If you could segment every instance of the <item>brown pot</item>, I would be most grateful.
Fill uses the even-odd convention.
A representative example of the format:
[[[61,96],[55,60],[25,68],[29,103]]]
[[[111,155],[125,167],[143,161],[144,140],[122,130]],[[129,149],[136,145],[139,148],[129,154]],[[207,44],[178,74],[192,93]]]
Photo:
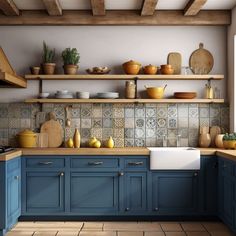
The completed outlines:
[[[31,73],[33,75],[38,75],[40,71],[40,67],[34,66],[35,67],[30,67]]]
[[[69,75],[73,75],[77,74],[78,69],[78,65],[64,65],[63,67],[64,69],[64,73]]]
[[[154,75],[157,73],[158,69],[158,67],[150,64],[148,65],[144,67],[143,66],[143,70],[145,74]]]
[[[131,60],[132,61],[125,62],[123,65],[124,72],[127,74],[133,75],[137,75],[139,72],[141,68],[141,64],[138,62]]]
[[[54,74],[56,65],[55,63],[43,63],[42,65],[44,74],[49,75],[50,75]]]

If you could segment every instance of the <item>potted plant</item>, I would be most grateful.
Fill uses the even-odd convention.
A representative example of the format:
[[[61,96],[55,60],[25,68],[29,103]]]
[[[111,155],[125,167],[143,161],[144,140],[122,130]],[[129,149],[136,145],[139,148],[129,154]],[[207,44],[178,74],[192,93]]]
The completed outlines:
[[[223,144],[225,149],[235,149],[236,147],[236,133],[232,133],[230,134],[226,133],[223,137]]]
[[[43,62],[42,66],[43,68],[44,74],[50,75],[54,74],[56,65],[54,61],[55,53],[55,49],[51,50],[44,41],[43,44]]]
[[[62,56],[64,63],[64,67],[63,65],[64,71],[64,73],[67,74],[73,75],[77,73],[78,67],[78,65],[80,57],[79,53],[78,53],[76,48],[67,48],[62,52]]]

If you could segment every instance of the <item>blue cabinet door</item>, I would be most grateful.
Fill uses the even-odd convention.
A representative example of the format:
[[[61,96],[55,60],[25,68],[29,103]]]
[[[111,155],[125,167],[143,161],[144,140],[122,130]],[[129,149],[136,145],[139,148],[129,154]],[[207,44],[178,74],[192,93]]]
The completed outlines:
[[[90,172],[83,173],[75,172],[71,174],[71,190],[70,194],[71,208],[71,212],[78,214],[88,214],[92,215],[101,214],[116,214],[118,210],[118,176],[117,172],[106,173],[102,172],[96,172],[98,173]]]
[[[153,211],[159,214],[173,215],[177,214],[179,215],[183,215],[191,213],[196,213],[197,208],[198,190],[198,172],[184,172],[180,171],[172,172],[164,171],[166,172],[157,172],[153,174]]]
[[[51,214],[65,211],[64,210],[64,202],[65,196],[64,198],[65,192],[64,179],[65,177],[63,172],[49,172],[45,171],[43,172],[26,172],[26,184],[25,188],[26,200],[26,213],[36,213],[41,214],[39,213],[46,214],[44,213]]]
[[[124,208],[125,212],[130,213],[142,213],[146,211],[147,211],[147,173],[145,172],[126,172],[124,175],[124,189],[125,187],[124,196]]]

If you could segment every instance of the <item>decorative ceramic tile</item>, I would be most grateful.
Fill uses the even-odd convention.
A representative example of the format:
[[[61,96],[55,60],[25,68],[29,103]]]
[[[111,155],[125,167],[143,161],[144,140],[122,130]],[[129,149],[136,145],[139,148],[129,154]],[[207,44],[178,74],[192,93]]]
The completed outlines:
[[[0,138],[0,145],[7,146],[9,145],[9,139],[7,138]],[[15,146],[17,145],[10,145],[14,147]]]
[[[124,147],[124,139],[122,138],[114,138],[114,143],[115,147]]]
[[[189,128],[198,128],[199,126],[199,119],[197,118],[190,118],[189,121]]]
[[[8,110],[8,114],[9,118],[20,118],[21,113],[20,110],[20,104],[16,103],[12,103],[14,104],[10,104]],[[6,114],[6,111],[5,112]]]
[[[220,116],[221,120],[221,123],[224,124],[229,124],[229,116],[230,118],[229,112],[229,108],[227,107],[222,107],[221,110],[221,118]]]
[[[178,104],[178,117],[182,117],[180,118],[184,117],[188,117],[188,104]]]
[[[135,138],[134,137],[134,129],[132,128],[125,128],[125,139]]]
[[[102,133],[103,131],[102,136],[103,140],[107,140],[110,136],[113,136],[113,129],[111,128],[103,128]]]
[[[146,128],[152,129],[156,128],[157,122],[156,118],[147,118],[146,121]]]
[[[31,106],[29,105],[23,105],[25,106],[21,106],[20,115],[21,118],[26,118],[26,119],[31,117]]]
[[[79,119],[75,118],[72,118],[71,121],[73,127],[76,128],[80,128],[80,121],[82,121],[78,118]]]
[[[114,104],[113,107],[113,117],[116,118],[124,118],[124,108],[123,104]]]
[[[220,115],[220,107],[215,105],[218,105],[216,104],[211,104],[210,109],[210,117],[212,118],[221,116]]]
[[[135,141],[134,145],[137,147],[144,147],[145,145],[145,140],[143,139],[135,139]]]
[[[188,128],[189,122],[188,116],[187,118],[181,117],[183,118],[181,118],[178,117],[178,128]]]
[[[0,128],[8,128],[9,127],[8,118],[0,118]]]
[[[198,139],[189,139],[189,146],[192,147],[197,147],[198,145]]]
[[[80,110],[81,114],[81,118],[90,118],[92,114],[92,105],[90,104],[81,104],[81,112]]]
[[[135,138],[145,138],[145,129],[140,128],[136,128],[135,131]]]
[[[210,126],[220,126],[221,125],[220,118],[210,118]]]
[[[78,118],[76,119],[80,118],[80,108],[73,108],[71,109],[70,110],[72,119],[73,118]]]
[[[124,128],[125,124],[125,119],[123,118],[114,118],[113,121],[113,128]]]
[[[156,139],[156,147],[163,147],[163,140],[161,139]]]
[[[176,147],[177,145],[177,140],[178,130],[176,129],[168,129],[168,138],[167,143],[168,143],[167,145],[171,147]]]
[[[146,138],[155,138],[156,140],[156,129],[154,128],[152,129],[146,129]]]
[[[29,129],[31,128],[31,119],[20,119],[20,128]]]
[[[103,132],[101,131],[103,131],[102,128],[92,128],[91,131],[91,136],[94,137],[99,138],[97,139],[102,139],[103,135],[102,137]]]
[[[93,118],[101,118],[103,116],[102,113],[102,104],[93,104],[92,115]]]
[[[91,128],[92,126],[92,120],[88,118],[84,119],[81,119],[81,126],[82,130],[84,128]]]
[[[134,128],[135,125],[134,118],[125,118],[125,128]]]
[[[163,128],[168,126],[167,125],[166,118],[158,118],[157,121],[157,127]]]
[[[177,105],[175,104],[171,104],[169,105],[168,106],[168,118],[173,118],[177,117]]]
[[[157,112],[156,107],[146,107],[146,117],[156,117]]]
[[[147,138],[146,141],[146,146],[149,147],[156,147],[156,143],[157,143],[155,138]]]
[[[139,104],[135,106],[135,117],[142,118],[146,117],[145,116],[145,109],[144,105],[140,104]]]
[[[124,139],[124,129],[122,128],[123,129],[119,128],[115,128],[114,130],[113,128],[113,134],[114,138],[120,138]]]
[[[191,146],[194,146],[192,145],[195,141],[195,143],[198,142],[199,132],[199,130],[197,129],[189,129],[189,140],[191,140],[192,141]]]
[[[177,128],[177,118],[168,118],[168,128]]]
[[[103,127],[106,128],[112,128],[113,122],[112,118],[103,118]]]
[[[7,118],[8,116],[8,104],[6,104],[0,103],[0,118]]]
[[[81,128],[81,132],[79,133],[81,133],[81,137],[84,139],[90,138],[91,136],[91,129],[87,128]]]
[[[167,135],[167,128],[157,128],[156,135],[157,133],[157,139],[162,139],[163,137],[163,135]]]
[[[57,119],[64,129],[65,125],[65,121],[64,118],[62,119]]]
[[[72,127],[66,127],[65,130],[65,135],[64,139],[66,142],[69,138],[73,138],[74,132],[75,131],[70,128]]]
[[[133,118],[134,116],[134,108],[125,108],[125,118]]]
[[[64,107],[56,106],[55,105],[54,112],[55,114],[57,119],[64,119],[65,117],[65,111]]]
[[[50,104],[46,103],[44,104],[42,104],[42,111],[43,111],[47,113],[52,112],[54,109],[54,104]]]
[[[189,145],[189,144],[188,140],[189,142],[188,138],[181,138],[180,141],[180,146],[183,147],[188,147]]]
[[[199,126],[202,127],[209,127],[210,126],[210,122],[209,118],[200,118],[199,123],[200,123]]]
[[[92,127],[95,128],[102,128],[102,119],[100,118],[95,118],[97,119],[92,119]]]
[[[0,129],[0,137],[1,139],[5,139],[8,138],[8,129]]]
[[[203,118],[208,118],[210,116],[210,112],[209,107],[201,107],[199,108],[200,112],[200,117]]]
[[[125,147],[133,147],[134,145],[134,139],[125,139]]]
[[[198,111],[198,107],[195,107],[189,106],[189,118],[198,118],[199,114],[198,116],[199,109]]]
[[[141,128],[145,127],[145,119],[143,118],[135,118],[135,128]]]
[[[167,118],[168,114],[168,111],[167,107],[157,107],[157,117],[160,118],[158,117],[163,118]]]
[[[104,118],[112,118],[113,116],[113,109],[112,104],[103,104],[102,113]]]
[[[40,127],[42,124],[43,123],[46,121],[46,117],[47,113],[45,112],[38,112],[36,113],[35,122],[35,126],[36,128],[40,128]]]
[[[20,118],[9,118],[9,128],[20,128]]]
[[[181,138],[184,139],[188,138],[188,129],[186,128],[181,128],[183,129],[178,129],[178,134],[181,135]]]

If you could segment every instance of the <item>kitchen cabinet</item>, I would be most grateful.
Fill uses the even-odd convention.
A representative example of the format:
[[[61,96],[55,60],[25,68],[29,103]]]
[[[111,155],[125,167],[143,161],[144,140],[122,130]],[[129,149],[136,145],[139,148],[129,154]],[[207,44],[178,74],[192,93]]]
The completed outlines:
[[[4,233],[12,227],[17,221],[21,213],[21,162],[20,158],[15,158],[15,159],[4,162],[0,162],[0,193],[1,191],[0,198],[0,235],[4,235]]]
[[[153,211],[157,214],[166,215],[178,215],[195,214],[197,210],[198,196],[198,171],[160,171],[156,172],[153,172],[152,177],[153,184],[152,189],[152,194],[153,192],[152,199],[153,203],[152,207]]]

